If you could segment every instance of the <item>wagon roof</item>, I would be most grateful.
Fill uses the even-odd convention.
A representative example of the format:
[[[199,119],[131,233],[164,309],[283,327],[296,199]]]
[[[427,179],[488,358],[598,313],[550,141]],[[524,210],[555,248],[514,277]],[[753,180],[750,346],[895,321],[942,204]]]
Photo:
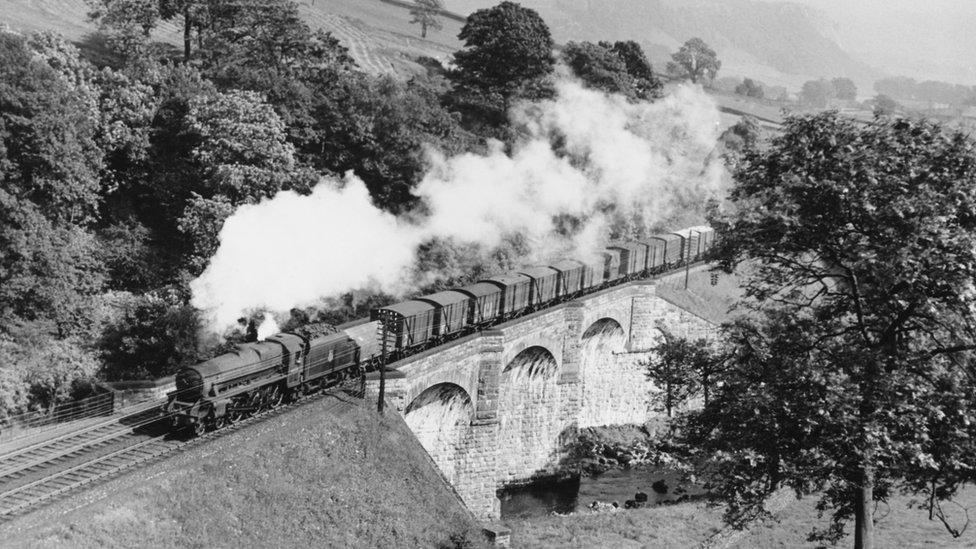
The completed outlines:
[[[434,303],[442,307],[464,302],[472,298],[471,297],[457,291],[449,290],[417,298],[423,301]]]
[[[571,259],[565,259],[567,260],[562,260],[551,265],[550,268],[562,272],[580,268],[586,265],[582,262],[577,260]]]
[[[643,248],[644,245],[639,243],[627,241],[612,241],[608,244],[608,248],[619,248],[626,249],[632,251],[637,250]]]
[[[524,275],[514,272],[511,272],[489,277],[483,281],[478,282],[494,282],[505,286],[528,282],[531,280]]]
[[[476,298],[491,294],[500,293],[501,289],[495,284],[487,282],[480,282],[475,284],[467,286],[457,289],[457,291],[467,293]]]
[[[653,239],[663,240],[670,243],[678,240],[683,237],[673,233],[662,233],[660,234],[656,234],[651,236],[650,238]]]
[[[559,273],[558,271],[547,266],[537,266],[524,268],[518,273],[520,274],[528,276],[532,278],[540,278],[552,276]]]
[[[398,314],[404,317],[408,317],[434,310],[434,306],[425,302],[414,300],[403,302],[379,308],[379,310],[388,310]]]

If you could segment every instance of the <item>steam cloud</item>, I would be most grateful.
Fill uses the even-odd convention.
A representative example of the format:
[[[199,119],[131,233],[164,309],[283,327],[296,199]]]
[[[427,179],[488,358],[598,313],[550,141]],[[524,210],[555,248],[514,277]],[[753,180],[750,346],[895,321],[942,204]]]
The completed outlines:
[[[373,206],[363,182],[350,172],[340,181],[323,179],[309,197],[286,191],[258,204],[242,206],[226,222],[220,234],[221,245],[204,273],[191,284],[194,306],[209,314],[217,331],[253,310],[285,311],[358,289],[372,289],[401,296],[441,275],[436,273],[414,273],[417,247],[433,238],[475,247],[486,256],[514,235],[521,241],[519,263],[543,262],[557,257],[592,258],[613,229],[639,235],[670,223],[693,223],[701,219],[681,218],[711,197],[719,196],[727,180],[724,166],[714,153],[719,130],[719,114],[712,100],[696,88],[682,87],[655,103],[634,103],[582,87],[574,81],[560,80],[555,100],[517,106],[509,116],[526,137],[508,155],[497,142],[486,155],[470,154],[447,157],[437,151],[429,151],[430,169],[414,192],[427,206],[425,214],[398,218]]]

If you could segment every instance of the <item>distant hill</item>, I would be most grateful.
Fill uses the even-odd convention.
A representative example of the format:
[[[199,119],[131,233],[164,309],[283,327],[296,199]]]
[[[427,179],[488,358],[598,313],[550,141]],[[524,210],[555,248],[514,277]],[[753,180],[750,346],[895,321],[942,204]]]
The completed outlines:
[[[784,85],[796,90],[808,78],[847,76],[869,89],[879,72],[854,58],[835,41],[836,27],[821,11],[796,4],[772,3],[750,0],[520,0],[522,5],[536,9],[549,25],[557,41],[634,39],[643,45],[657,68],[663,66],[673,52],[687,39],[698,36],[716,49],[723,64],[721,75],[749,76],[773,85]],[[496,0],[445,0],[450,10],[466,13],[496,4]]]

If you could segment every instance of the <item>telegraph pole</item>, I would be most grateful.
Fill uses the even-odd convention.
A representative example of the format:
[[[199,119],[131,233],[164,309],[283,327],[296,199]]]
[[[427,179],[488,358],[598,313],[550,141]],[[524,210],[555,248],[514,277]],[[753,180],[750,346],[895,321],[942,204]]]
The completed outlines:
[[[388,328],[386,314],[381,317],[382,330],[381,328],[381,356],[380,375],[379,394],[378,398],[377,409],[380,414],[384,414],[385,388],[385,369],[387,361],[387,348]]]

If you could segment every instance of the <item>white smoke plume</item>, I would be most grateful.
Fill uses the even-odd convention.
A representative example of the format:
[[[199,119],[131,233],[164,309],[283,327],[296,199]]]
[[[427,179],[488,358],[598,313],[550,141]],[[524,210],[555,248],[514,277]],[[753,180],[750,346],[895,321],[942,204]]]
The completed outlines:
[[[524,244],[522,263],[542,262],[558,257],[591,258],[608,236],[611,223],[629,220],[635,233],[645,232],[676,219],[689,208],[700,207],[707,198],[720,195],[726,181],[725,167],[713,153],[719,133],[719,115],[712,99],[696,88],[680,87],[655,103],[636,103],[588,89],[571,80],[561,80],[554,100],[515,107],[510,117],[526,136],[508,155],[498,143],[486,155],[466,154],[450,157],[431,150],[429,171],[414,192],[426,204],[426,215],[397,218],[373,206],[363,182],[349,172],[342,181],[323,180],[308,197],[285,191],[257,205],[242,206],[225,224],[220,234],[221,245],[204,273],[191,284],[194,305],[210,315],[215,329],[222,329],[250,310],[285,311],[353,290],[367,288],[397,295],[409,293],[420,282],[413,273],[417,246],[433,238],[477,247],[487,253],[515,234]],[[438,273],[426,273],[423,283],[437,278]]]
[[[265,313],[261,322],[257,329],[257,340],[262,341],[280,332],[280,328],[273,314]]]

